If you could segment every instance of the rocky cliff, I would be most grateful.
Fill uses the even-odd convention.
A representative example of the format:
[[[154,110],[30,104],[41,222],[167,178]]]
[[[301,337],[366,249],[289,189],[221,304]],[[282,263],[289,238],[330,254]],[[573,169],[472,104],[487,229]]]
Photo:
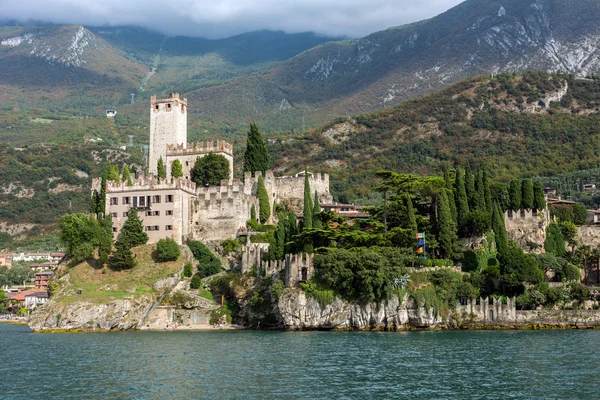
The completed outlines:
[[[278,306],[282,323],[285,329],[392,329],[425,328],[448,325],[448,321],[444,321],[440,315],[436,315],[433,309],[427,310],[423,307],[417,307],[414,301],[406,296],[400,301],[396,295],[389,300],[380,304],[370,303],[363,305],[346,302],[337,298],[329,305],[322,307],[316,299],[307,297],[299,290],[288,290],[279,299]]]
[[[64,303],[52,301],[41,307],[32,314],[29,323],[30,328],[35,331],[52,330],[65,330],[69,331],[84,330],[132,330],[141,325],[147,314],[153,307],[155,299],[151,296],[142,296],[127,300],[116,300],[103,304],[95,304],[87,302]]]

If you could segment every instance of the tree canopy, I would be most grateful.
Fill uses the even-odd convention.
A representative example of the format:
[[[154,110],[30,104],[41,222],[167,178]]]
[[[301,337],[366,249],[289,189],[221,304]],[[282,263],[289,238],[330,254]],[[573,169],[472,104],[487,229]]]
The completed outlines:
[[[228,160],[222,155],[211,152],[203,157],[198,157],[191,171],[191,180],[202,186],[211,186],[220,185],[220,181],[229,179],[230,173],[230,166]]]

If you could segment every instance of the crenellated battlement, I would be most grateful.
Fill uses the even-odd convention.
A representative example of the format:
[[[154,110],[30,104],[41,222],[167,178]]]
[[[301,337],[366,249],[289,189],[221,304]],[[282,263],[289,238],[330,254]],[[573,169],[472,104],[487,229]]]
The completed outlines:
[[[129,185],[125,182],[108,181],[106,185],[106,193],[119,193],[143,191],[166,190],[180,189],[194,195],[196,194],[196,183],[190,180],[179,178],[172,181],[163,180],[160,183],[154,175],[147,177],[142,175],[138,178],[133,180],[132,185]],[[92,187],[97,190],[101,187],[101,179],[96,177],[93,181]]]
[[[187,98],[180,97],[180,93],[171,93],[168,98],[164,99],[157,99],[156,95],[151,95],[151,106],[156,106],[154,105],[161,104],[172,103],[187,106],[188,102],[187,103]]]
[[[217,140],[216,142],[212,141],[191,143],[187,144],[187,148],[183,143],[177,144],[167,144],[167,155],[170,156],[205,154],[212,152],[217,153],[224,153],[233,157],[233,145],[223,140]]]

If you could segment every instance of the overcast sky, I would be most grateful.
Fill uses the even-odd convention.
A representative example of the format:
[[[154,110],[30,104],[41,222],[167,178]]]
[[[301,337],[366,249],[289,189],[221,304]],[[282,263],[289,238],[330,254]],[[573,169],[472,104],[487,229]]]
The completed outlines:
[[[327,35],[357,37],[388,28],[432,17],[462,2],[462,0],[214,0],[210,1],[204,0],[0,0],[0,18],[23,20],[31,19],[56,23],[68,23],[88,25],[116,25],[131,24],[154,29],[170,35],[184,35],[208,37],[223,37],[245,32],[264,29],[283,30],[290,33],[312,31]]]

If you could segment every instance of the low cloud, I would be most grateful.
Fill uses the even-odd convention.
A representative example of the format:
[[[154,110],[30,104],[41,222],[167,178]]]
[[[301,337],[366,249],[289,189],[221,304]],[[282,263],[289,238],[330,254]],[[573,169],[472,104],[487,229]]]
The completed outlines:
[[[31,0],[0,0],[1,17],[20,21],[35,20],[47,22],[81,24],[90,26],[113,25],[135,25],[156,30],[171,35],[185,35],[215,38],[229,36],[245,32],[264,29],[281,30],[291,33],[308,31],[335,36],[360,37],[376,31],[432,17],[458,4],[463,0],[283,0],[175,0]]]

